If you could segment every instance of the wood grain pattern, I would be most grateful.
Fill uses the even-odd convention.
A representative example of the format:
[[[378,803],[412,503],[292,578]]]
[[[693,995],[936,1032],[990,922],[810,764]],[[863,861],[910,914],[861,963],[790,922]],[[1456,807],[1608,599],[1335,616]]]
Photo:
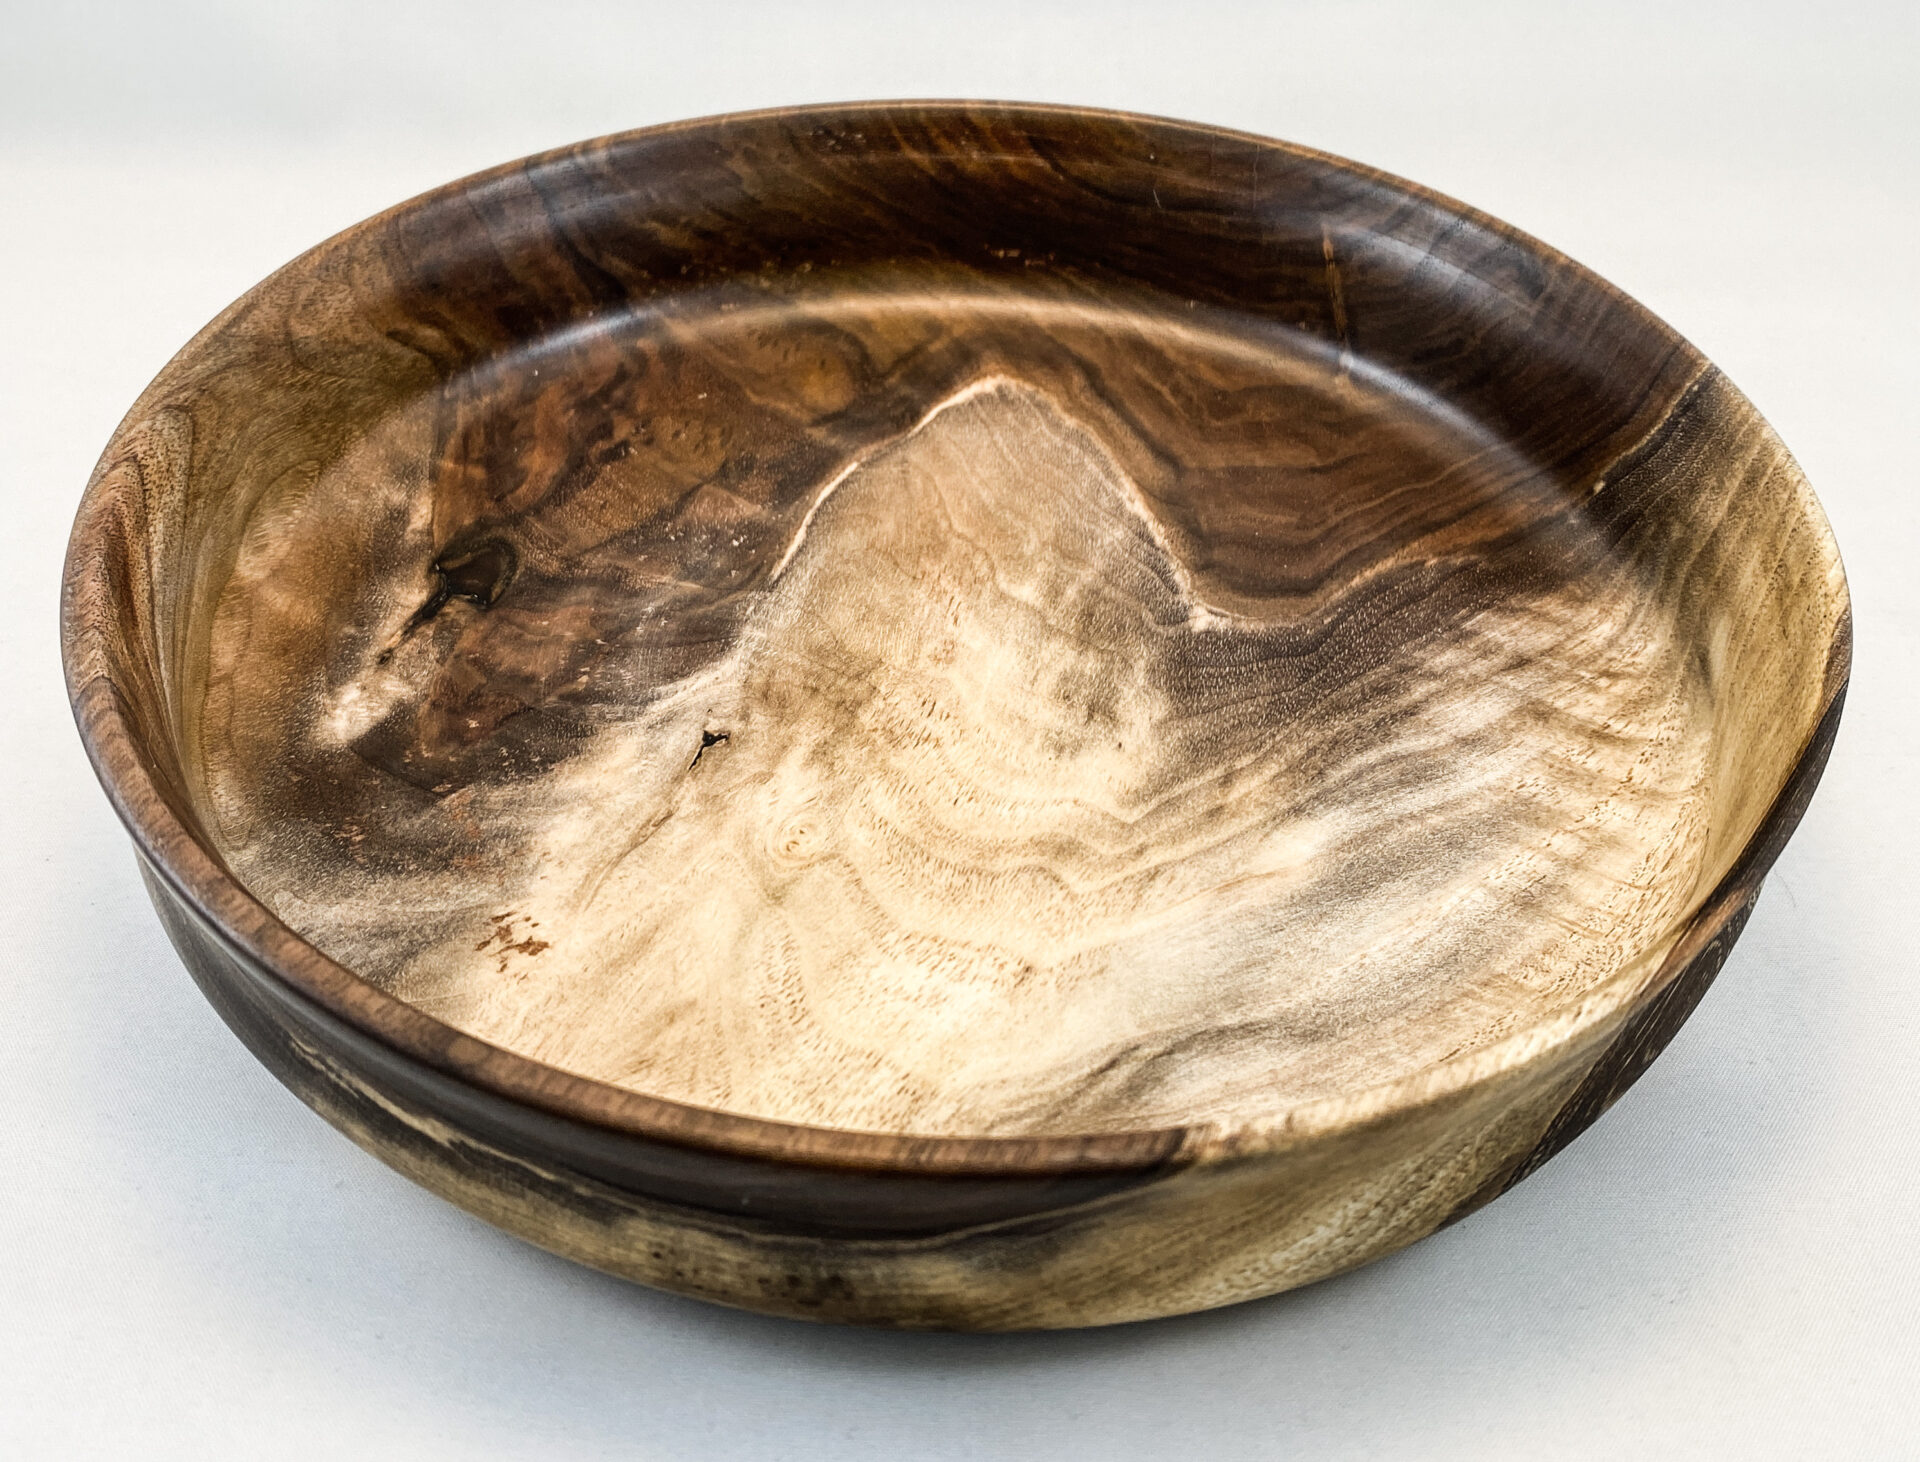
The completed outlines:
[[[358,1141],[490,1219],[615,1272],[758,1308],[872,1322],[972,1326],[1093,1323],[1228,1302],[1357,1264],[1483,1202],[1570,1140],[1656,1055],[1712,976],[1819,773],[1847,674],[1847,595],[1830,535],[1804,479],[1748,402],[1669,330],[1565,258],[1443,198],[1286,145],[1175,123],[1039,108],[903,105],[724,118],[589,144],[455,185],[349,231],[262,285],[182,352],[116,435],[77,524],[65,615],[69,678],[88,745],[146,857],[168,926],[211,999],[280,1076]]]

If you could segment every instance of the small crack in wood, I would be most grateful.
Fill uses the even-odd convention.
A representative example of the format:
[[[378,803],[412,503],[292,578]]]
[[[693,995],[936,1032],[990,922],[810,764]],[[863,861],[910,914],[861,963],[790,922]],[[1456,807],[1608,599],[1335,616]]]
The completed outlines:
[[[730,734],[726,732],[703,731],[700,747],[689,766],[689,771],[697,768],[707,749],[730,740]]]

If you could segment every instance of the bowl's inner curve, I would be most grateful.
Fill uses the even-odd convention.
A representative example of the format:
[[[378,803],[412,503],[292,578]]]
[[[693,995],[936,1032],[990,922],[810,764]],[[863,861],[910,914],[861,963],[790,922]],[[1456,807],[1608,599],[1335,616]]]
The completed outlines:
[[[1660,948],[1696,896],[1711,798],[1709,695],[1678,613],[1590,523],[1583,497],[1457,414],[1311,336],[1178,307],[917,289],[884,280],[755,309],[703,309],[695,296],[527,344],[394,413],[342,459],[281,480],[261,501],[216,614],[200,740],[214,835],[231,867],[293,927],[343,963],[459,1027],[546,1062],[653,1094],[764,1117],[886,1131],[965,1134],[1086,1131],[1245,1117],[1383,1081],[1503,1037]]]

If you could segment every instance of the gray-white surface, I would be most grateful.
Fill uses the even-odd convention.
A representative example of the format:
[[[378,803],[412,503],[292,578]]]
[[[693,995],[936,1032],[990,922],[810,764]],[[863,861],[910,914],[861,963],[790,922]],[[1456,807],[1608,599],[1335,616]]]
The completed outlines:
[[[0,1455],[8,1458],[1309,1456],[1316,1457],[1920,1456],[1920,1218],[1916,788],[1916,435],[1920,435],[1920,32],[1912,5],[1060,5],[373,4],[52,5],[0,4],[0,687],[0,890],[7,934],[0,995]],[[510,1240],[408,1185],[307,1114],[222,1029],[168,950],[68,722],[55,651],[56,583],[68,520],[96,453],[139,388],[206,318],[286,257],[393,200],[495,161],[592,134],[719,109],[900,94],[995,96],[1112,105],[1241,126],[1350,154],[1466,198],[1566,249],[1651,305],[1730,371],[1793,445],[1827,504],[1852,576],[1858,631],[1855,687],[1827,780],[1720,983],[1650,1076],[1570,1151],[1490,1210],[1396,1257],[1304,1292],[1209,1315],[1085,1334],[970,1338],[826,1331],[718,1310],[609,1281]]]

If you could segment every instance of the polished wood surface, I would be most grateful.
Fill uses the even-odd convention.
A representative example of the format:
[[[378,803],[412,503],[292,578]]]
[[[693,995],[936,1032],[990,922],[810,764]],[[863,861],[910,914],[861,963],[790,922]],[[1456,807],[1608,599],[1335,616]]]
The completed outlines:
[[[350,230],[261,285],[184,351],[135,408],[105,456],[76,528],[65,606],[69,679],[87,742],[144,855],[175,942],[234,1028],[312,1105],[400,1168],[500,1224],[615,1272],[756,1308],[882,1323],[988,1326],[1096,1323],[1232,1301],[1350,1267],[1470,1210],[1570,1141],[1654,1057],[1709,983],[1819,774],[1847,677],[1848,600],[1830,533],[1794,463],[1747,401],[1673,332],[1565,258],[1445,198],[1287,145],[1175,123],[1045,108],[901,105],[722,118],[583,145],[458,184]]]

